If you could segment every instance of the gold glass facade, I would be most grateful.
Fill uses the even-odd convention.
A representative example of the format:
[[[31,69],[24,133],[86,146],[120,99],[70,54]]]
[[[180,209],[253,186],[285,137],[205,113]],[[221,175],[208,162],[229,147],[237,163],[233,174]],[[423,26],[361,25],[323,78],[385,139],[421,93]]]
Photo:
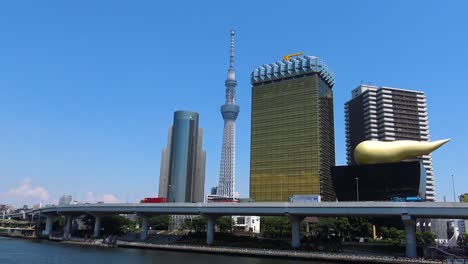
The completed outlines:
[[[250,197],[256,201],[287,201],[290,196],[299,194],[306,195],[310,194],[321,195],[324,201],[336,200],[330,174],[330,167],[335,165],[333,111],[333,95],[331,87],[316,73],[304,73],[304,74],[286,78],[279,78],[273,81],[253,82],[252,93],[251,144]]]

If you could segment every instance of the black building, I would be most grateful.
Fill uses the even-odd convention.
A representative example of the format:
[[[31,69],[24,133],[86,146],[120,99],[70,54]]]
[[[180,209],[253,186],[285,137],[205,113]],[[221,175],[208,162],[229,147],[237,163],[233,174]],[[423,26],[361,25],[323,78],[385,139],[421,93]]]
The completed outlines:
[[[411,196],[425,197],[426,183],[426,173],[424,167],[420,161],[411,161],[407,162],[392,163],[384,164],[362,165],[335,166],[331,168],[332,178],[338,201],[388,201],[393,197],[401,197],[403,198]]]

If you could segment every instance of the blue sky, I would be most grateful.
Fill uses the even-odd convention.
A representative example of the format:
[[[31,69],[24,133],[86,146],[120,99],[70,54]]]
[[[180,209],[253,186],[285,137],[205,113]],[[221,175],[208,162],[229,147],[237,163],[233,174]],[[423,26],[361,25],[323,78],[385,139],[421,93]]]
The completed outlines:
[[[251,88],[249,79],[251,70],[260,65],[277,61],[286,54],[300,51],[323,58],[336,75],[335,96],[335,124],[337,164],[345,164],[344,112],[343,105],[350,97],[350,91],[361,82],[424,91],[427,97],[431,135],[432,140],[452,137],[452,141],[433,154],[436,184],[437,200],[454,200],[450,175],[454,174],[456,193],[468,192],[468,179],[466,170],[468,139],[467,111],[468,65],[468,3],[463,1],[298,1],[292,4],[282,1],[250,1],[242,4],[235,1],[108,1],[6,1],[0,5],[0,203],[22,204],[42,201],[54,203],[61,194],[71,194],[80,201],[99,200],[129,202],[156,195],[162,149],[167,143],[167,128],[171,124],[174,111],[185,109],[200,112],[200,125],[204,130],[204,147],[207,151],[206,190],[217,184],[223,123],[219,108],[224,102],[224,82],[228,68],[229,28],[237,30],[235,66],[238,82],[238,103],[241,109],[237,124],[237,172],[236,189],[243,196],[248,196]]]

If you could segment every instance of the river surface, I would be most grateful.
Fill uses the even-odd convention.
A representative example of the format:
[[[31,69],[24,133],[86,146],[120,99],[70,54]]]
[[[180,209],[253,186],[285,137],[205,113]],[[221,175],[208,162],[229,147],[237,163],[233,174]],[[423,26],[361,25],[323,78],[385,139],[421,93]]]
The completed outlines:
[[[28,240],[4,237],[0,237],[0,264],[89,264],[93,263],[106,264],[122,264],[126,263],[137,264],[197,264],[290,264],[315,264],[324,262],[316,262],[275,258],[261,258],[223,255],[205,254],[185,252],[153,250],[118,248],[97,248],[93,247],[62,244],[43,240]]]

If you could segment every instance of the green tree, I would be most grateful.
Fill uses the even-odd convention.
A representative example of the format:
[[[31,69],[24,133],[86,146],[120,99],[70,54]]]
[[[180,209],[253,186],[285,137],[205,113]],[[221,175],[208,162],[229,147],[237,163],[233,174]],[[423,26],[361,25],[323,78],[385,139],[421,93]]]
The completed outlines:
[[[225,217],[221,217],[216,220],[216,224],[221,232],[225,233],[228,232],[232,232],[232,228],[234,224],[231,216],[223,216]]]
[[[425,232],[423,232],[422,235],[423,241],[425,246],[435,246],[436,244],[436,238],[435,234],[429,231]]]
[[[380,233],[383,239],[388,239],[389,237],[389,229],[387,227],[383,226],[384,227],[380,227],[379,230]]]
[[[160,216],[156,216],[149,218],[149,227],[154,230],[168,230],[169,228],[170,216],[168,215],[158,215]]]
[[[461,234],[458,238],[457,240],[457,244],[460,246],[468,246],[468,234],[464,233],[466,234]]]
[[[56,218],[53,224],[54,229],[63,229],[63,228],[65,225],[65,217],[61,216]]]
[[[346,217],[338,217],[336,220],[336,229],[338,233],[339,236],[343,238],[344,237],[348,235],[349,235],[350,225],[349,219]]]
[[[468,193],[466,193],[461,195],[460,196],[460,202],[468,202]]]
[[[95,217],[88,214],[86,214],[82,216],[81,220],[85,229],[92,230],[94,229]]]
[[[416,234],[417,245],[420,247],[435,246],[436,242],[435,243],[436,236],[431,232],[423,232],[417,231]]]
[[[261,221],[260,221],[262,233],[266,236],[273,237],[273,238],[280,237],[289,236],[291,231],[289,230],[291,229],[290,225],[289,220],[287,217],[283,216],[268,216],[266,217],[261,217]]]
[[[344,238],[349,236],[351,226],[350,225],[348,218],[344,217],[339,217],[337,218],[320,218],[318,222],[312,225],[313,232],[315,233],[315,237],[323,239],[334,237],[344,241]]]
[[[198,233],[199,232],[203,232],[206,230],[207,224],[207,219],[204,217],[193,217],[195,218],[187,219],[186,219],[182,225],[182,228],[186,230],[193,230]]]
[[[185,230],[193,230],[193,228],[192,219],[185,219],[181,226],[182,229]]]
[[[196,232],[202,232],[206,230],[207,226],[207,219],[204,217],[197,217],[199,218],[194,218],[192,221],[193,227]]]
[[[362,237],[372,237],[372,225],[373,224],[369,223],[368,219],[361,217],[350,217],[349,219],[351,235],[355,238]]]
[[[105,235],[121,235],[125,233],[130,227],[134,223],[128,219],[122,216],[118,215],[114,215],[110,216],[102,217],[101,224],[102,230],[103,228],[102,234]]]
[[[316,222],[313,226],[314,231],[315,229],[315,237],[321,239],[327,239],[331,237],[332,236],[336,235],[337,231],[337,229],[336,220],[332,218],[321,218],[317,224]]]
[[[402,230],[397,229],[394,227],[390,227],[388,233],[388,239],[392,240],[392,241],[395,245],[399,245],[403,242],[401,241],[405,241],[405,232]]]

